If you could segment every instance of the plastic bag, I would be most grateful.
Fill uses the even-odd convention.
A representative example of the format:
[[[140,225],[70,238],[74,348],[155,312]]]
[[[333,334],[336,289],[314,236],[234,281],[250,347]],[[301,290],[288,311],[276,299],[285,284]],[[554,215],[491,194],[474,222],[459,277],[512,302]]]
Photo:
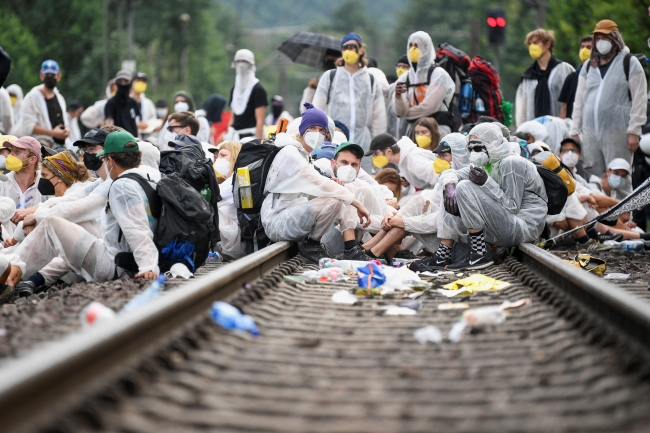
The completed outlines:
[[[359,268],[358,271],[358,287],[368,289],[375,288],[381,286],[386,282],[387,278],[384,272],[384,268],[379,265],[372,263],[368,263],[367,265]]]

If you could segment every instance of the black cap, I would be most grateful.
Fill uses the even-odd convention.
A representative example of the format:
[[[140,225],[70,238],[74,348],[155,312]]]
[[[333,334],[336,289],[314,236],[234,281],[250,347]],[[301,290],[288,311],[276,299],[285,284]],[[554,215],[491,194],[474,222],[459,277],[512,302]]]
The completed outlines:
[[[399,63],[405,64],[409,64],[408,59],[406,55],[403,55],[398,59],[397,64],[401,64]]]
[[[370,156],[377,150],[388,148],[394,146],[397,142],[396,138],[391,135],[392,134],[387,133],[383,133],[374,137],[371,142],[369,150],[365,154],[365,156]]]
[[[137,79],[141,80],[146,81],[148,80],[146,73],[139,71],[141,72],[137,72],[133,78],[135,80]]]
[[[189,145],[193,145],[193,144],[201,146],[201,142],[193,135],[186,135],[182,134],[177,136],[174,140],[168,142],[168,147],[177,147],[175,146],[183,147]]]
[[[571,143],[575,145],[581,153],[581,147],[580,143],[575,140],[574,139],[569,137],[570,138],[565,138],[565,139],[561,141],[561,146],[566,143]]]
[[[73,143],[73,145],[79,148],[82,148],[88,145],[92,145],[99,144],[103,146],[106,138],[110,132],[97,128],[91,128],[84,136],[84,138]]]
[[[447,153],[451,152],[451,150],[450,146],[447,142],[443,140],[438,145],[432,152],[435,153]]]

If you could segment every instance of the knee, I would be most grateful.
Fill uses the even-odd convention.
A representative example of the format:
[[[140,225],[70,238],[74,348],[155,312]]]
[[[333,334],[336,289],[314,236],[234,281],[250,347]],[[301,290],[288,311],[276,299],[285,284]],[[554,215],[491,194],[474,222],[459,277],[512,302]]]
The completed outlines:
[[[468,180],[462,180],[457,184],[456,189],[456,195],[457,199],[465,199],[471,196],[476,195],[476,192],[480,187]]]

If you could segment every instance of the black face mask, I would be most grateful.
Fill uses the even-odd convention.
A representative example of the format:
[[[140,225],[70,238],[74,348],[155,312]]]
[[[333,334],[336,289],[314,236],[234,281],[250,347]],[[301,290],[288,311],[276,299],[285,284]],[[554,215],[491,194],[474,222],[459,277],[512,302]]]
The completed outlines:
[[[333,60],[327,60],[323,63],[325,71],[326,70],[335,69],[336,67],[335,61]]]
[[[85,153],[84,152],[83,158],[83,162],[87,169],[94,171],[96,171],[100,169],[103,163],[101,159],[98,158],[95,154]]]
[[[117,85],[117,87],[116,96],[120,97],[124,99],[128,98],[131,87],[131,83],[126,85]]]
[[[53,90],[56,86],[57,82],[56,77],[50,76],[45,76],[43,82],[45,87],[51,90]]]
[[[273,116],[275,119],[279,118],[279,117],[283,111],[283,105],[272,105],[272,112]]]
[[[38,190],[41,194],[46,196],[51,195],[55,195],[55,189],[54,185],[50,182],[50,180],[44,178],[40,178],[39,181],[38,186]]]

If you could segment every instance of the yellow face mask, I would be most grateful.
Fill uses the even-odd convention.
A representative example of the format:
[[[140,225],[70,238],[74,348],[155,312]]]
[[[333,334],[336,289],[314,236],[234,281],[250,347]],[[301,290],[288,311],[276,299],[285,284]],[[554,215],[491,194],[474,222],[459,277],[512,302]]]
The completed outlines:
[[[421,136],[416,136],[415,138],[417,145],[421,148],[425,148],[430,146],[432,141],[432,138],[427,136],[419,135]]]
[[[417,63],[420,59],[422,54],[421,50],[417,47],[414,46],[409,48],[409,53],[408,51],[409,58],[412,63]]]
[[[542,47],[536,44],[530,44],[529,47],[529,53],[532,58],[536,60],[540,58],[542,56],[543,52],[543,51]]]
[[[396,68],[396,74],[398,78],[403,74],[407,72],[408,70],[408,68]]]
[[[133,90],[137,93],[143,93],[146,91],[147,87],[147,83],[142,81],[138,81],[134,83],[133,84]]]
[[[583,47],[585,48],[580,49],[579,53],[579,57],[581,61],[583,63],[590,58],[591,54],[591,50],[589,48]]]
[[[345,63],[350,65],[359,63],[358,62],[360,57],[358,53],[352,50],[347,50],[342,53],[342,57]]]
[[[11,105],[14,106],[16,104],[17,100],[17,96],[13,95],[10,95],[10,97]]]
[[[372,162],[374,166],[378,168],[382,168],[386,166],[389,162],[387,157],[383,155],[378,155],[380,156],[373,156],[372,158]]]
[[[23,168],[23,161],[15,156],[11,154],[7,156],[6,161],[6,169],[12,171],[18,172],[19,171]]]
[[[434,170],[437,174],[441,174],[442,172],[451,168],[451,167],[450,163],[445,160],[440,158],[436,158],[433,163],[433,166]]]

